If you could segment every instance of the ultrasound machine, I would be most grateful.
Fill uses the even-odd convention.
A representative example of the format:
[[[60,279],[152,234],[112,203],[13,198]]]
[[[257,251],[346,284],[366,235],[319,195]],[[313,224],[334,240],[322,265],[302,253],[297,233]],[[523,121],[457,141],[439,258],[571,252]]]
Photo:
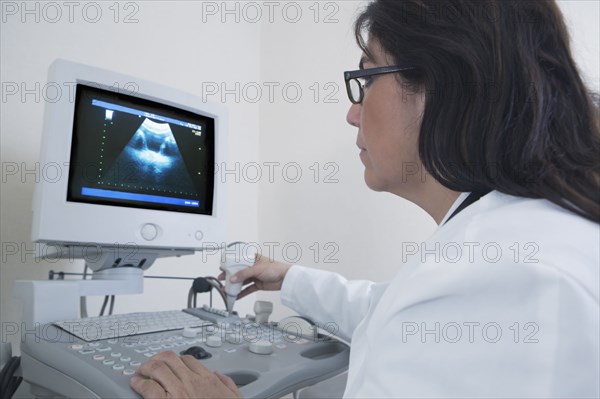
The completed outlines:
[[[23,306],[24,333],[21,344],[22,375],[34,397],[109,398],[139,398],[129,386],[130,377],[145,360],[162,351],[190,354],[210,370],[222,372],[232,378],[246,398],[277,398],[340,374],[347,369],[349,351],[347,345],[305,319],[293,317],[276,322],[267,320],[273,304],[259,301],[254,306],[255,315],[239,316],[232,307],[240,287],[226,282],[227,303],[224,308],[207,306],[104,316],[81,317],[80,299],[86,297],[142,293],[144,272],[159,258],[188,255],[206,249],[209,244],[227,242],[225,201],[226,185],[216,177],[214,166],[227,161],[227,113],[222,105],[210,104],[195,96],[154,83],[113,72],[64,60],[56,60],[49,70],[49,82],[71,88],[73,92],[47,104],[45,110],[41,162],[68,166],[68,174],[57,180],[44,179],[36,185],[33,208],[32,240],[45,248],[41,256],[48,258],[83,259],[92,279],[35,281],[16,281],[15,291]],[[222,268],[228,276],[253,263],[252,257],[227,255],[222,257]]]

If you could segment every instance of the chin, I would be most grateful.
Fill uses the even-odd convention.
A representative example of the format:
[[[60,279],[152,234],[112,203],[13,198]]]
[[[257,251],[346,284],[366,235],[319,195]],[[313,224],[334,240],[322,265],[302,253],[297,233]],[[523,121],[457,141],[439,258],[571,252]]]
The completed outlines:
[[[365,169],[364,179],[366,184],[368,188],[374,191],[379,192],[387,191],[384,184],[378,179],[371,176]]]

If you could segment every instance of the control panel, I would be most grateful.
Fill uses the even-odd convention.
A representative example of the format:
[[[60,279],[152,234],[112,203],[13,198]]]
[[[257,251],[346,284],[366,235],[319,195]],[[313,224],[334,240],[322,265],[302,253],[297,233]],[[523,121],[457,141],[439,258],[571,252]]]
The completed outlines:
[[[135,398],[139,397],[129,386],[129,380],[139,366],[149,358],[162,351],[172,351],[193,356],[210,370],[223,372],[234,380],[245,398],[277,398],[334,376],[346,370],[349,356],[349,347],[331,336],[319,334],[316,328],[311,336],[301,332],[307,330],[289,319],[283,324],[265,321],[264,314],[259,317],[260,322],[256,322],[254,317],[242,318],[224,311],[203,307],[184,311],[211,323],[204,326],[91,341],[84,341],[51,324],[41,326],[39,334],[27,336],[21,347],[23,376],[41,396],[51,394],[68,397],[105,398]],[[264,309],[265,305],[261,304],[257,308]]]

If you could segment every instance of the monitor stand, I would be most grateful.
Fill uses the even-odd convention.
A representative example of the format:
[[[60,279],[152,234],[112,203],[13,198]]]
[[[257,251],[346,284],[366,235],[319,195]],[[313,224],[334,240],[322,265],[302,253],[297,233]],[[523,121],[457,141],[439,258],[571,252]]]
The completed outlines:
[[[92,272],[92,280],[51,280],[47,281],[33,280],[19,280],[15,282],[14,295],[23,302],[22,323],[26,326],[33,328],[37,325],[53,322],[59,320],[80,319],[80,297],[94,296],[138,294],[143,293],[143,274],[154,262],[157,258],[175,256],[191,255],[195,251],[191,249],[177,250],[160,248],[116,247],[92,245],[74,245],[62,244],[49,246],[53,250],[46,250],[40,259],[83,259]]]

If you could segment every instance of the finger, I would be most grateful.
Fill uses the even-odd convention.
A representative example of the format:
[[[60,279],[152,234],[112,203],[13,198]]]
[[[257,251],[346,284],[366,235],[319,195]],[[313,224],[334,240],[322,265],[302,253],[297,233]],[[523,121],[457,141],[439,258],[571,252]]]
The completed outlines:
[[[167,366],[177,378],[181,381],[185,381],[189,380],[190,369],[182,360],[179,356],[172,351],[165,351],[154,356],[149,360],[159,361],[164,362]]]
[[[163,387],[157,382],[151,379],[148,379],[138,375],[134,375],[130,380],[130,387],[144,398],[167,398],[167,393]]]
[[[242,398],[242,396],[237,389],[237,387],[234,382],[230,378],[223,375],[223,378],[216,373],[214,373],[203,365],[201,363],[191,356],[186,355],[182,357],[182,361],[187,364],[190,369],[194,370],[197,378],[195,380],[197,384],[198,380],[198,376],[202,382],[203,386],[218,386],[217,380],[218,380],[228,388],[236,398]],[[228,398],[232,395],[227,395]]]
[[[245,282],[255,277],[255,276],[258,272],[255,267],[247,267],[236,273],[232,276],[231,281],[235,283],[236,282]]]
[[[239,397],[241,397],[241,394],[240,394],[237,386],[233,380],[233,379],[229,377],[218,371],[214,373],[224,385]]]
[[[238,300],[244,298],[244,297],[253,293],[259,290],[259,289],[256,284],[253,284],[243,289],[240,293],[237,298]]]
[[[201,374],[211,373],[211,371],[203,365],[197,359],[192,356],[188,355],[185,355],[181,356],[181,361],[193,372],[197,374]]]
[[[163,361],[155,359],[150,359],[149,361],[141,365],[136,371],[139,375],[150,378],[160,384],[165,391],[173,391],[175,386],[176,387],[181,384],[181,380],[177,377],[169,366]]]
[[[225,272],[221,272],[217,277],[218,280],[225,280],[226,275]]]

